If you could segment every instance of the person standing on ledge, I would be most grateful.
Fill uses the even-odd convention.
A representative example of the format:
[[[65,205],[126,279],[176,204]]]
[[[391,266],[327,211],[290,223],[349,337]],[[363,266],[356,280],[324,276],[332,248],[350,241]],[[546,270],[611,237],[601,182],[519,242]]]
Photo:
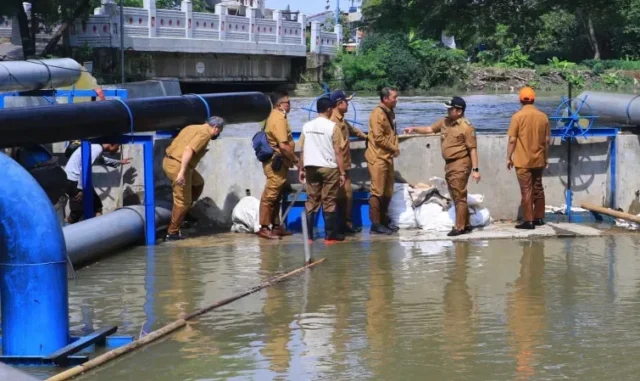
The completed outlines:
[[[389,235],[399,229],[391,226],[388,214],[389,205],[393,194],[395,177],[394,164],[394,158],[398,157],[400,153],[396,127],[394,108],[396,107],[398,99],[398,92],[395,88],[385,87],[380,92],[381,103],[372,111],[369,121],[369,129],[365,154],[371,179],[371,184],[369,204],[370,208],[371,233]]]
[[[301,136],[300,168],[299,179],[301,183],[306,183],[307,200],[305,204],[307,223],[309,230],[309,239],[313,241],[313,227],[316,213],[322,205],[325,224],[325,241],[344,241],[345,237],[340,231],[336,211],[338,192],[344,186],[346,179],[343,154],[344,140],[340,127],[330,120],[333,112],[332,101],[329,97],[323,96],[317,100],[316,108],[318,113],[318,117],[304,125]]]
[[[364,140],[368,137],[359,129],[352,126],[345,118],[345,116],[349,109],[349,103],[353,96],[347,97],[343,90],[339,90],[333,92],[330,96],[331,103],[334,108],[330,120],[336,124],[340,131],[343,141],[343,145],[340,149],[344,164],[345,176],[344,186],[340,187],[338,194],[338,205],[337,207],[340,225],[343,232],[349,234],[354,234],[360,232],[361,228],[354,229],[351,218],[353,199],[353,192],[351,178],[349,172],[352,166],[349,137],[353,136]]]
[[[518,95],[523,108],[513,115],[508,131],[509,141],[507,155],[507,167],[509,171],[515,167],[521,193],[521,200],[524,222],[516,226],[517,229],[535,229],[535,226],[544,226],[545,196],[542,181],[542,175],[545,168],[548,164],[548,149],[550,142],[550,128],[549,119],[546,114],[540,111],[534,106],[535,98],[535,91],[529,87],[524,87]]]
[[[470,174],[473,173],[474,181],[479,182],[481,178],[478,166],[478,160],[476,134],[475,129],[469,120],[464,115],[466,108],[466,102],[460,97],[453,97],[450,101],[445,103],[448,110],[448,116],[438,121],[433,125],[424,127],[411,127],[404,130],[406,134],[416,133],[423,134],[441,133],[441,144],[442,154],[445,161],[445,179],[448,185],[451,198],[454,202],[456,210],[456,220],[455,225],[448,236],[452,237],[470,233],[472,229],[470,222],[467,200],[467,186]]]
[[[172,181],[173,197],[173,204],[171,221],[165,238],[166,242],[184,239],[180,232],[180,228],[192,205],[201,196],[204,186],[204,180],[201,174],[195,168],[207,151],[207,147],[209,142],[218,138],[223,130],[225,122],[222,118],[213,116],[206,123],[199,125],[190,125],[181,130],[166,151],[163,161],[163,169],[167,177]]]
[[[273,149],[274,153],[271,159],[263,163],[263,168],[266,179],[265,187],[260,202],[259,218],[261,227],[258,233],[260,237],[267,239],[277,239],[281,237],[291,235],[281,224],[280,217],[280,205],[289,169],[299,162],[294,152],[295,145],[287,117],[291,107],[289,96],[286,92],[279,92],[272,95],[273,109],[266,122],[265,127],[266,138],[268,143]]]

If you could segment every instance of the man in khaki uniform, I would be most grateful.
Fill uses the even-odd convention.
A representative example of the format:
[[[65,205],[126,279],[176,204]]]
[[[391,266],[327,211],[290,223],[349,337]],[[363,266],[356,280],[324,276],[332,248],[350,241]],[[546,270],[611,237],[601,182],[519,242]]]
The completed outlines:
[[[315,219],[315,215],[322,206],[325,223],[325,242],[342,241],[346,238],[340,231],[336,210],[338,193],[339,189],[344,186],[346,175],[342,153],[344,141],[340,128],[330,120],[333,110],[332,103],[329,97],[324,96],[317,100],[317,107],[318,117],[306,123],[303,127],[300,142],[301,146],[299,179],[301,183],[306,183],[307,201],[305,205],[306,218],[309,229],[309,239],[313,239],[313,223]]]
[[[173,193],[173,205],[171,222],[165,240],[169,241],[184,239],[180,232],[180,227],[192,205],[200,196],[204,187],[204,179],[195,168],[205,154],[209,141],[217,139],[224,127],[224,120],[219,117],[212,117],[205,124],[188,126],[181,130],[178,135],[167,149],[163,161],[163,169],[168,178],[172,181]]]
[[[542,177],[543,172],[548,163],[548,149],[550,142],[550,128],[548,116],[540,111],[533,105],[535,101],[535,91],[529,87],[525,87],[520,92],[519,97],[523,108],[513,115],[508,132],[509,140],[507,155],[507,167],[510,171],[515,165],[517,178],[521,189],[521,200],[524,222],[515,227],[519,229],[533,229],[537,226],[544,225],[545,199]]]
[[[266,184],[261,198],[259,216],[261,228],[257,234],[261,237],[267,239],[278,239],[283,236],[292,235],[280,223],[280,207],[282,195],[286,182],[288,171],[299,161],[294,153],[295,144],[287,118],[290,108],[290,100],[287,93],[279,92],[272,96],[273,109],[265,124],[265,131],[268,143],[275,151],[273,157],[262,165],[266,179]]]
[[[478,183],[481,177],[479,172],[478,161],[476,135],[475,129],[471,123],[464,115],[466,108],[466,103],[461,97],[453,97],[451,101],[444,103],[448,110],[448,116],[427,127],[413,127],[405,129],[405,133],[417,133],[424,134],[441,133],[441,144],[442,154],[445,161],[445,179],[449,188],[450,196],[455,203],[456,213],[456,223],[448,236],[457,236],[471,232],[467,199],[467,186],[470,174],[473,173],[473,177]]]
[[[368,136],[359,129],[352,126],[345,118],[352,97],[347,97],[343,90],[334,91],[330,96],[330,99],[334,108],[330,120],[336,124],[340,131],[344,143],[340,149],[344,163],[344,167],[346,175],[344,186],[339,189],[338,196],[338,215],[343,233],[352,234],[360,232],[361,228],[354,229],[351,218],[353,201],[353,192],[351,178],[349,172],[352,166],[350,146],[350,142],[349,138],[352,136],[365,140]]]
[[[371,184],[369,205],[370,209],[371,232],[375,234],[391,234],[398,229],[391,226],[388,214],[389,205],[393,194],[395,177],[394,166],[394,158],[400,155],[399,144],[396,129],[394,108],[396,107],[398,99],[398,93],[396,89],[390,88],[383,88],[380,93],[381,103],[372,111],[369,121],[369,129],[365,154],[371,178]]]

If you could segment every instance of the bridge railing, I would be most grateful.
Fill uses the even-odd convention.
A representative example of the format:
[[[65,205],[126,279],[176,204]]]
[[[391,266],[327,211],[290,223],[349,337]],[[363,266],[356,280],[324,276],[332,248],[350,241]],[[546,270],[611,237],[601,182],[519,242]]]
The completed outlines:
[[[12,19],[7,17],[0,17],[0,38],[10,38],[12,34]]]
[[[312,53],[326,55],[336,55],[340,49],[342,42],[342,26],[338,24],[334,28],[334,32],[329,32],[323,31],[320,23],[316,21],[311,23],[311,45],[310,49]]]

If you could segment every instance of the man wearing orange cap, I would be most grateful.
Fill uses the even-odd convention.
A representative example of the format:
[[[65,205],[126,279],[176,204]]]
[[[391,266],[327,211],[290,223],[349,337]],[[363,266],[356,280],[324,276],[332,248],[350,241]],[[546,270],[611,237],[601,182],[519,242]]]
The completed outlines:
[[[535,91],[529,87],[525,87],[520,91],[519,98],[523,108],[513,115],[508,132],[509,140],[507,155],[507,169],[511,170],[515,166],[517,176],[521,191],[523,216],[524,221],[515,227],[519,229],[533,229],[544,224],[545,200],[544,189],[542,183],[542,174],[548,163],[548,149],[550,142],[550,132],[549,117],[534,106],[535,98]]]

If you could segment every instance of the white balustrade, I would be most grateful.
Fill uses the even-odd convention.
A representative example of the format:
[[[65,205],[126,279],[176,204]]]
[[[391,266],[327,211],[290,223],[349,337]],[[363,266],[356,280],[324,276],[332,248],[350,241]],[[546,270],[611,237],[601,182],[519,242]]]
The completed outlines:
[[[0,38],[10,38],[12,34],[12,19],[8,17],[0,17]]]

